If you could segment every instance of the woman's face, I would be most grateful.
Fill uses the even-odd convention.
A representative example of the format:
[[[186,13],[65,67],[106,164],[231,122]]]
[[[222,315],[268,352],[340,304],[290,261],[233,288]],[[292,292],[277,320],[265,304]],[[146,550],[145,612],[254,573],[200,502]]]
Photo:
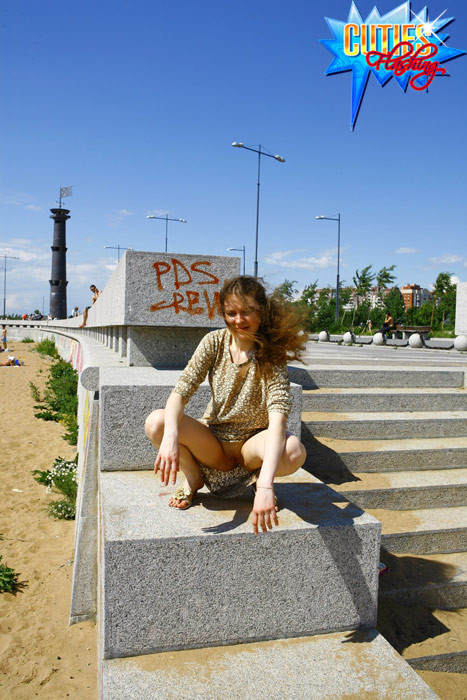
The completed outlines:
[[[224,306],[224,318],[229,327],[240,335],[245,332],[249,334],[256,334],[261,324],[261,317],[258,305],[252,296],[248,295],[242,298],[232,294],[225,299]]]

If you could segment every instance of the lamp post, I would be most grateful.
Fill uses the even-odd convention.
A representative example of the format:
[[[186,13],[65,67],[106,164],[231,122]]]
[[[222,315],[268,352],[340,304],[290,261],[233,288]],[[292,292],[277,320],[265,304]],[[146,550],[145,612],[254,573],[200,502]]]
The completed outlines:
[[[133,250],[132,248],[124,247],[123,247],[118,244],[116,245],[118,246],[104,246],[105,249],[117,249],[118,251],[118,263],[120,259],[120,250]]]
[[[241,247],[243,248],[238,248],[230,247],[226,250],[230,251],[238,251],[243,253],[243,275],[245,275],[245,245]]]
[[[262,149],[260,144],[257,149],[246,146],[240,142],[233,142],[231,146],[238,148],[243,148],[258,154],[258,171],[257,194],[256,226],[255,248],[254,277],[258,277],[258,241],[259,219],[259,209],[260,187],[260,174],[261,154],[272,158],[284,164],[285,159],[279,155],[275,155],[268,153]]]
[[[184,219],[180,218],[171,218],[167,216],[169,215],[162,216],[158,216],[150,215],[145,217],[148,219],[159,219],[164,220],[166,221],[165,242],[165,252],[167,252],[168,240],[168,221],[174,221],[183,223],[187,223],[188,222]]]
[[[6,320],[6,274],[7,270],[6,261],[8,259],[21,259],[16,256],[9,256],[5,254],[1,257],[4,257],[4,290],[3,311],[3,316]]]
[[[340,260],[340,229],[341,215],[339,212],[336,217],[327,217],[323,215],[317,216],[316,217],[317,220],[332,220],[338,222],[338,232],[337,267],[336,293],[336,323],[339,319],[339,302],[340,280],[339,270]]]

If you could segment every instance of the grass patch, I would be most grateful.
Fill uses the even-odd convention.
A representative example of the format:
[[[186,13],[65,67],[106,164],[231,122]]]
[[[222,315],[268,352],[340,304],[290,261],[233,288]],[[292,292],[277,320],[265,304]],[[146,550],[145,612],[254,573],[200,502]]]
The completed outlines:
[[[32,338],[28,337],[26,337],[21,340],[22,343],[33,343],[35,342]]]
[[[77,489],[77,464],[78,454],[74,460],[65,460],[60,457],[56,458],[51,470],[34,470],[32,473],[35,480],[47,487],[47,492],[52,492],[61,493],[64,497],[63,499],[50,503],[47,508],[50,515],[57,519],[62,519],[71,520],[75,518]]]
[[[59,359],[60,357],[54,342],[52,339],[46,338],[39,342],[36,346],[35,351],[42,355],[46,355],[51,357],[55,359]]]
[[[17,582],[18,574],[14,572],[14,570],[2,563],[2,557],[0,554],[0,592],[5,592],[14,593],[17,587]]]
[[[77,417],[78,401],[77,389],[78,375],[71,365],[59,358],[50,366],[49,375],[43,396],[34,382],[29,383],[32,396],[37,403],[34,407],[36,409],[35,416],[44,420],[49,420],[57,422],[67,427],[67,431],[62,438],[73,445],[77,445],[78,429]],[[51,355],[53,351],[49,345],[47,354]],[[52,348],[56,351],[54,343]]]

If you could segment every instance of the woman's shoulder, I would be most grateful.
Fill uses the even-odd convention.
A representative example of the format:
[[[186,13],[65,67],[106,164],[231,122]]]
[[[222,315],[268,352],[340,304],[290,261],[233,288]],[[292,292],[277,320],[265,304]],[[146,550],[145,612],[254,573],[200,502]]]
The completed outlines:
[[[202,339],[201,343],[206,349],[208,348],[216,351],[225,343],[227,328],[219,329],[207,333]]]

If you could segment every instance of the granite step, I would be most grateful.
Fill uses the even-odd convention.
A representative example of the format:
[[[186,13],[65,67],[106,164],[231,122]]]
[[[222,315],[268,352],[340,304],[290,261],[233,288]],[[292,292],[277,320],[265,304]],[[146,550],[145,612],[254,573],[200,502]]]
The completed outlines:
[[[465,368],[450,367],[404,366],[396,363],[385,366],[376,366],[363,362],[359,365],[343,365],[341,359],[337,364],[321,365],[305,367],[298,365],[289,365],[289,373],[291,381],[301,384],[304,389],[312,389],[324,387],[349,388],[374,387],[395,387],[404,388],[411,387],[452,388],[465,386]]]
[[[435,635],[408,646],[402,653],[405,660],[415,669],[454,673],[467,673],[467,607],[456,610],[433,610],[432,615]],[[443,649],[443,654],[436,653],[441,648]]]
[[[235,645],[184,651],[169,652],[137,657],[108,659],[103,661],[100,700],[152,700],[159,698],[166,700],[249,700],[253,698],[308,700],[335,700],[342,698],[401,700],[435,700],[439,697],[375,629],[357,631]]]
[[[393,510],[407,510],[411,509],[458,506],[467,504],[467,467],[449,470],[425,470],[377,473],[354,473],[353,477],[358,480],[338,485],[330,484],[333,488],[337,489],[340,493],[363,509],[376,508],[383,508]]]
[[[383,439],[412,438],[463,437],[467,436],[467,411],[423,412],[357,412],[353,413],[339,412],[311,412],[303,411],[302,420],[314,436],[344,439]]]
[[[382,523],[381,546],[394,553],[426,554],[439,553],[462,552],[467,551],[467,506],[456,506],[448,508],[435,508],[398,511],[393,511],[382,509],[370,509],[366,511]]]
[[[441,469],[467,468],[467,437],[387,439],[383,440],[355,439],[342,439],[313,436],[307,425],[302,422],[302,441],[307,449],[306,469],[327,483],[342,483],[352,478],[352,472],[386,472]]]
[[[418,555],[394,554],[383,549],[381,553],[381,561],[388,567],[388,571],[380,577],[379,594],[379,601],[395,601],[407,605],[418,604],[434,609],[454,610],[467,607],[467,552],[461,552],[442,554]]]
[[[467,410],[467,393],[465,389],[459,388],[442,389],[422,388],[377,388],[370,387],[361,389],[349,388],[324,388],[303,390],[302,403],[304,411],[384,412],[417,411],[444,411]]]
[[[167,502],[175,487],[163,487],[152,472],[100,472],[101,553],[100,588],[102,592],[101,625],[103,657],[112,658],[174,650],[316,634],[373,625],[376,621],[380,523],[302,469],[295,474],[277,481],[275,489],[280,505],[279,527],[266,534],[254,535],[249,521],[253,500],[251,490],[236,499],[219,499],[202,489],[188,513],[168,507]]]

